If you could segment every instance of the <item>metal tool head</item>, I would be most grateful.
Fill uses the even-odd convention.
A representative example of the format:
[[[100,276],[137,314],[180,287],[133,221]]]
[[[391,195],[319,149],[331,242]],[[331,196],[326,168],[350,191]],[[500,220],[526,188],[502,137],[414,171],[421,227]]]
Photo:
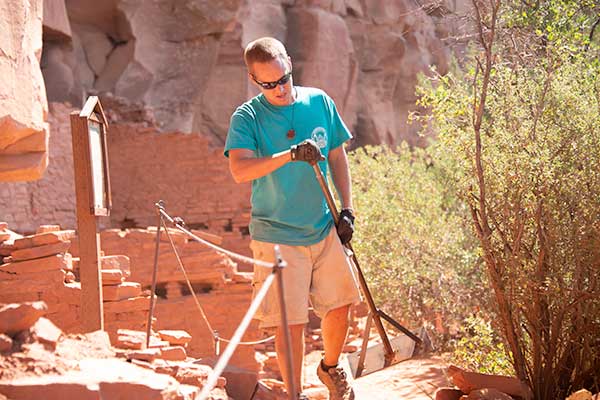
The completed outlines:
[[[357,378],[375,372],[413,357],[417,355],[421,355],[430,350],[430,341],[425,329],[422,327],[417,335],[422,339],[425,346],[421,345],[417,345],[415,341],[403,333],[389,341],[394,351],[392,359],[387,360],[384,344],[380,343],[367,347],[364,363],[362,371],[358,369],[361,349],[346,356],[348,366],[343,369],[349,370],[353,378]]]

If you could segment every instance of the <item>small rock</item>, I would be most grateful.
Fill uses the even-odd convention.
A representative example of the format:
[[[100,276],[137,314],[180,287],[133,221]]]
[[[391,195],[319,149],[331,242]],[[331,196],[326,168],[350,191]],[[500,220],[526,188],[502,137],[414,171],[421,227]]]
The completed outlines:
[[[185,349],[181,346],[171,346],[167,347],[160,347],[160,354],[159,358],[166,360],[173,361],[182,361],[186,360],[187,356]]]
[[[48,348],[52,350],[56,350],[56,345],[63,333],[52,321],[42,317],[31,327],[31,332],[36,340],[44,344]]]
[[[12,349],[13,341],[10,337],[4,334],[0,333],[0,353],[8,352]]]
[[[149,349],[133,351],[126,352],[125,357],[131,360],[137,360],[146,361],[150,362],[159,357],[160,357],[161,352],[159,348],[149,348]]]
[[[61,229],[60,225],[40,225],[36,231],[36,234],[40,234],[43,233],[60,231]]]
[[[184,345],[190,342],[192,338],[190,334],[185,331],[181,330],[159,330],[158,333],[161,339],[166,341],[173,345]]]
[[[0,306],[0,333],[5,333],[10,336],[12,336],[21,331],[29,329],[40,317],[46,314],[47,310],[46,302],[40,301],[35,302],[28,302],[16,304],[8,304]]]
[[[436,390],[435,395],[435,400],[458,400],[462,397],[464,393],[461,390],[453,388],[440,388]]]

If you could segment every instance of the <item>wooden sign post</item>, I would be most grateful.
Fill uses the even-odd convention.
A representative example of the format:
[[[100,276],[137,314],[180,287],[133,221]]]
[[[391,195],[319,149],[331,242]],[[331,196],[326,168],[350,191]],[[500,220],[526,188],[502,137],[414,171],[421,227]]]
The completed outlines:
[[[82,325],[84,332],[89,332],[104,329],[102,300],[102,290],[100,261],[100,241],[97,224],[97,216],[109,216],[111,205],[111,199],[106,136],[108,124],[98,97],[90,96],[80,112],[75,111],[70,114],[76,195],[76,203],[80,260],[80,278],[82,290],[81,309]]]

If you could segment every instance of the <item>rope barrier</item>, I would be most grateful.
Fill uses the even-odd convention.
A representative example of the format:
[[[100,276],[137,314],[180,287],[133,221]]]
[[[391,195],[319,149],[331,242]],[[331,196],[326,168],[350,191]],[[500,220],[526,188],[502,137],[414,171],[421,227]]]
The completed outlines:
[[[205,323],[208,329],[213,335],[216,342],[220,342],[231,343],[230,339],[223,338],[218,335],[217,331],[213,329],[194,291],[178,251],[171,236],[164,220],[165,219],[169,220],[177,229],[181,231],[200,242],[220,252],[227,254],[235,254],[239,259],[250,260],[254,263],[260,263],[272,269],[274,264],[269,264],[262,261],[246,257],[221,248],[194,235],[186,229],[182,227],[183,221],[180,217],[173,218],[165,211],[164,206],[157,204],[160,211],[160,215],[165,217],[160,219],[169,240],[172,249],[175,254],[179,267],[181,270],[189,290],[193,297],[195,303],[200,312]],[[255,341],[249,341],[239,342],[240,345],[254,345],[266,343],[274,340],[275,336],[273,335],[266,338]],[[215,351],[217,355],[219,354],[218,347],[218,343],[215,343]]]
[[[190,292],[191,293],[195,303],[200,312],[205,323],[210,332],[214,335],[214,331],[203,309],[200,304],[198,299],[189,279],[180,257],[178,253],[168,229],[165,222],[161,217],[161,222],[163,226],[177,260],[180,268],[183,274]]]
[[[153,293],[151,293],[151,304],[147,336],[148,344],[151,329],[152,313],[152,304],[154,297],[155,279],[158,268],[158,246],[160,238],[161,226],[164,228],[172,248],[190,291],[208,329],[212,332],[215,339],[215,351],[218,356],[220,341],[228,342],[227,346],[210,375],[199,396],[199,400],[206,400],[210,395],[210,391],[215,387],[218,380],[238,345],[243,344],[257,344],[272,340],[272,337],[253,342],[241,342],[241,339],[246,331],[260,304],[264,299],[275,278],[279,281],[277,285],[281,314],[281,325],[284,329],[284,339],[287,355],[286,359],[287,367],[287,378],[289,382],[289,399],[294,400],[296,393],[292,363],[291,341],[284,298],[282,271],[287,265],[281,256],[279,246],[275,246],[275,260],[273,264],[243,256],[227,250],[201,239],[185,228],[183,220],[178,217],[172,219],[164,209],[164,203],[160,201],[155,204],[158,210],[159,222],[157,229],[157,234],[153,281]],[[272,273],[266,278],[260,289],[256,294],[239,326],[230,340],[219,338],[217,330],[213,330],[199,302],[165,221],[171,222],[176,228],[185,233],[197,241],[237,260],[267,267],[272,269]]]
[[[273,264],[263,261],[244,256],[239,254],[222,248],[201,238],[194,234],[183,226],[183,220],[179,217],[173,218],[167,214],[163,207],[159,206],[159,210],[161,214],[168,220],[177,228],[181,231],[185,233],[195,240],[217,251],[225,254],[229,256],[233,259],[249,264],[252,264],[260,266],[269,268],[273,268]]]

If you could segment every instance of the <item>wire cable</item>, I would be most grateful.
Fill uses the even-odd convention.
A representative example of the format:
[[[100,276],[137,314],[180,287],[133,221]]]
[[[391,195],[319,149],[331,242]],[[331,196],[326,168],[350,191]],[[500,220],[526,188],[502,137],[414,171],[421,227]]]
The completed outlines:
[[[198,299],[190,281],[178,251],[171,236],[168,228],[165,222],[166,218],[181,231],[196,239],[201,243],[226,254],[234,254],[240,258],[251,260],[254,262],[259,261],[272,269],[274,264],[268,264],[259,260],[255,260],[221,248],[194,235],[175,221],[180,220],[182,224],[184,221],[180,218],[173,218],[168,215],[162,206],[159,206],[160,214],[165,218],[161,218],[161,223],[163,226],[172,249],[176,257],[179,267],[181,270],[189,290],[193,297],[195,303],[208,329],[216,340],[221,342],[230,343],[232,339],[223,338],[218,335],[217,331],[213,329]],[[276,337],[273,335],[266,338],[255,341],[251,341],[239,342],[240,345],[253,345],[265,343],[272,341]]]

